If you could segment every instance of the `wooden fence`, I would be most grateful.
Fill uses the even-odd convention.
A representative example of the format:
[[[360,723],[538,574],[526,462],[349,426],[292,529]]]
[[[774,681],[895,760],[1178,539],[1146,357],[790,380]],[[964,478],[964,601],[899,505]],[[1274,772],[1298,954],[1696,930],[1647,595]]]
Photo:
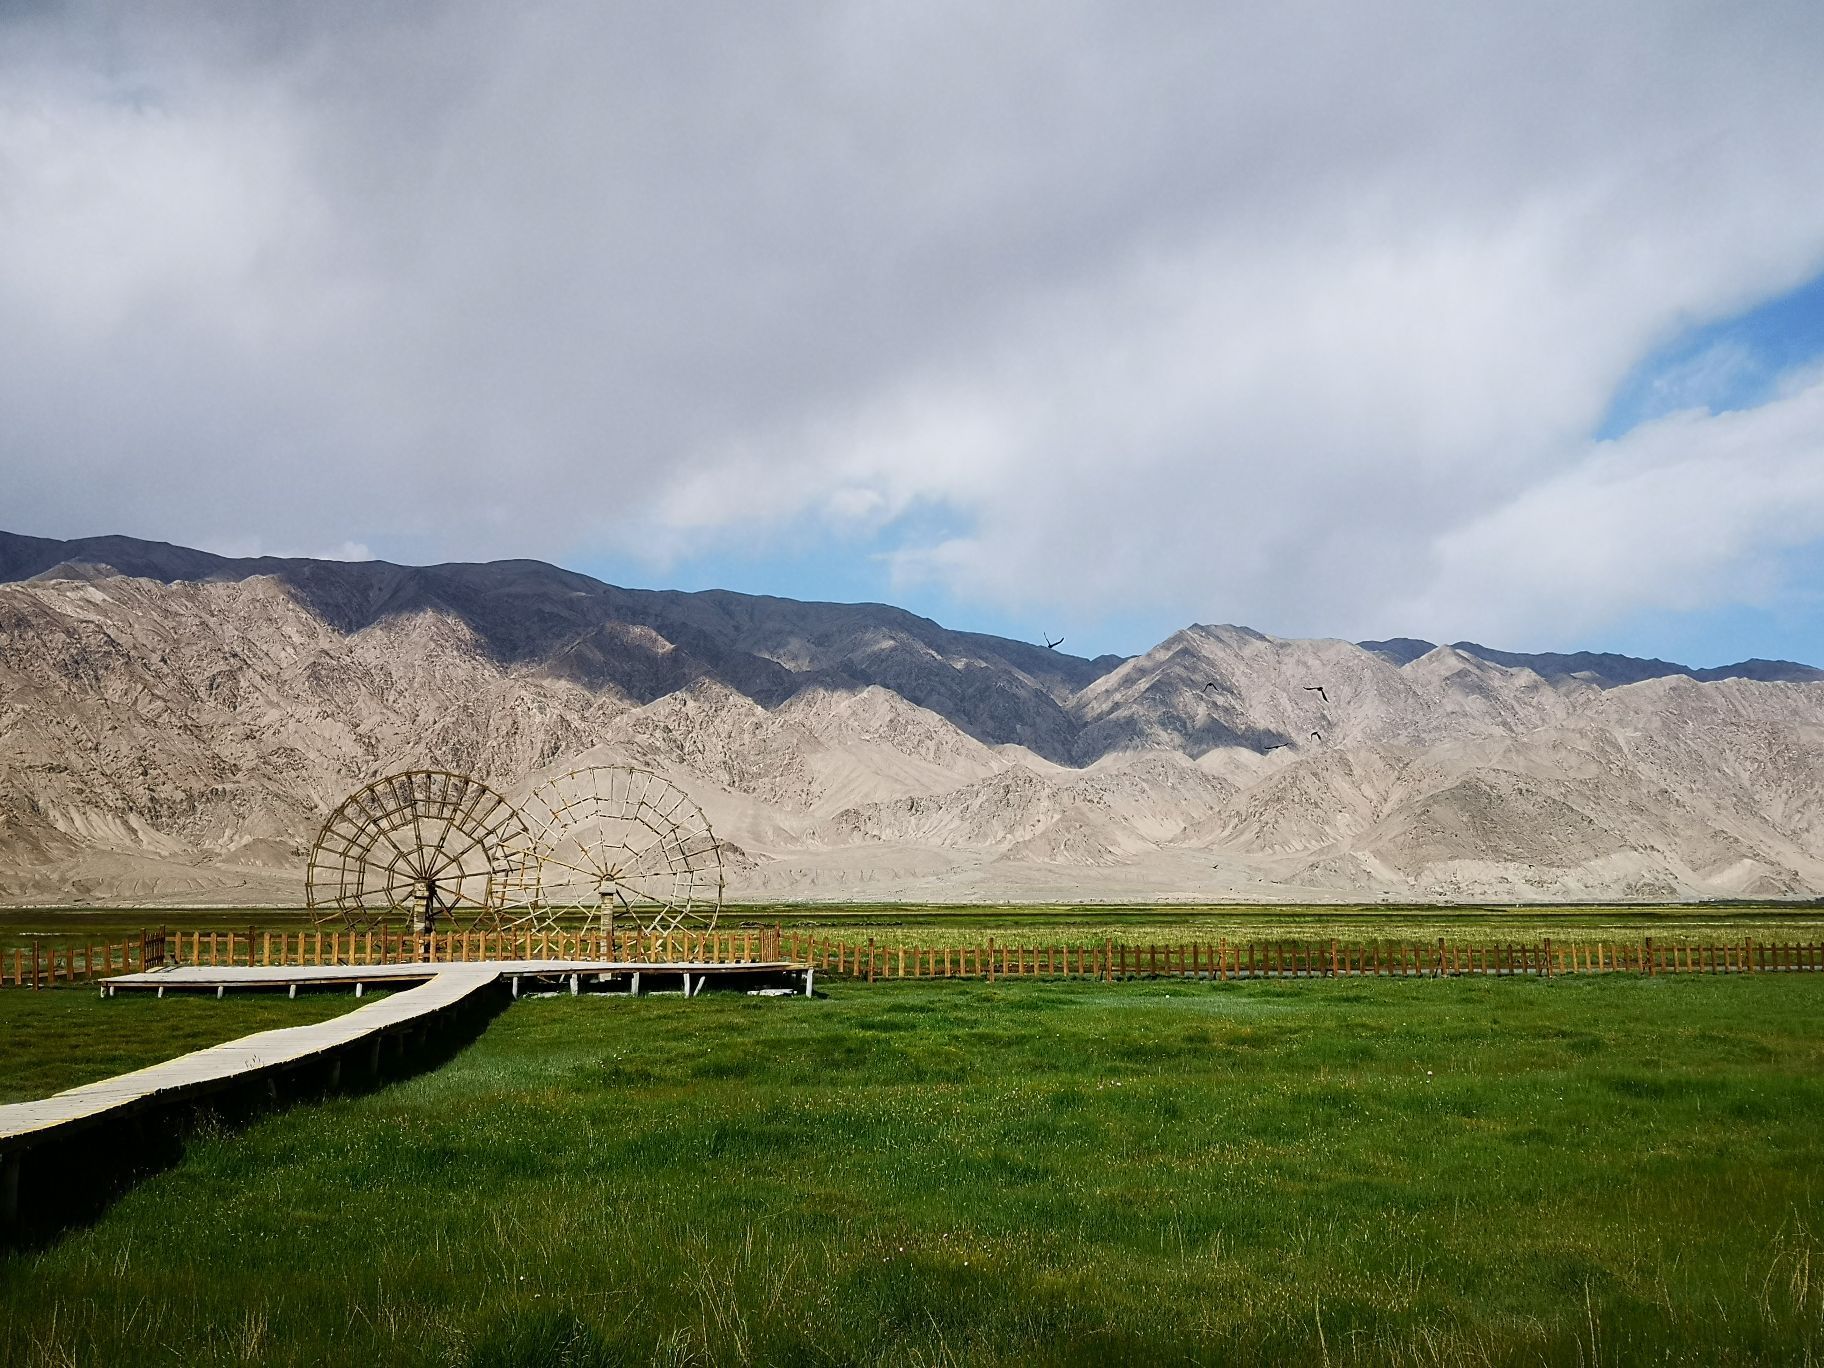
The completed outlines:
[[[164,932],[143,932],[118,942],[42,945],[34,940],[30,948],[14,947],[9,956],[0,954],[0,986],[48,987],[156,967],[166,962],[167,938]]]
[[[1707,945],[1643,941],[1472,945],[1436,943],[1228,942],[1136,946],[1107,941],[1101,946],[997,945],[992,938],[980,945],[933,947],[879,946],[788,933],[784,939],[787,956],[825,972],[876,981],[890,979],[977,978],[993,981],[1015,978],[1084,978],[1111,981],[1141,978],[1230,980],[1353,977],[1556,976],[1623,973],[1639,975],[1824,971],[1824,945],[1752,941]]]
[[[46,987],[172,964],[211,966],[292,966],[470,962],[514,960],[633,961],[648,963],[747,963],[779,960],[781,935],[777,927],[616,937],[584,931],[482,932],[442,932],[424,936],[402,931],[290,930],[265,931],[253,926],[245,930],[159,930],[119,944],[16,947],[11,954],[11,974],[0,956],[0,986]]]
[[[1142,978],[1230,980],[1353,977],[1555,977],[1563,975],[1824,972],[1824,944],[1753,941],[1700,945],[1660,941],[1466,945],[1449,943],[1242,942],[1033,946],[998,944],[992,937],[977,945],[885,946],[784,931],[776,927],[614,938],[588,931],[449,932],[423,936],[397,931],[304,930],[148,931],[118,943],[16,947],[0,961],[0,986],[48,987],[169,964],[295,966],[541,960],[730,963],[789,960],[827,973],[868,980],[955,978],[1074,978],[1112,981]]]

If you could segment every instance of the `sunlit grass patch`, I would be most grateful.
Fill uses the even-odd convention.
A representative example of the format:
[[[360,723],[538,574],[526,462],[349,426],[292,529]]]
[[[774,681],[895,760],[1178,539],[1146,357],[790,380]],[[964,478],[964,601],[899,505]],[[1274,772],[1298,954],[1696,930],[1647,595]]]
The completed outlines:
[[[871,1363],[1803,1361],[1824,1346],[1824,1222],[1824,982],[1766,978],[1265,984],[840,984],[821,1000],[551,998],[520,1001],[444,1068],[366,1095],[298,1108],[213,1140],[50,1249],[0,1262],[0,1299],[15,1333],[0,1338],[0,1363],[137,1361],[421,1364],[674,1362]]]

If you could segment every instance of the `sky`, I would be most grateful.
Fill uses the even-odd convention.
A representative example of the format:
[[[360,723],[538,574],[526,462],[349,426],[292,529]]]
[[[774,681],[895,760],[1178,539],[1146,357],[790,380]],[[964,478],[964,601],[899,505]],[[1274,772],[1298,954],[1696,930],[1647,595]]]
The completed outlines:
[[[1513,650],[1613,649],[1710,665],[1758,655],[1824,663],[1824,55],[1824,8],[1811,3],[1000,3],[631,6],[560,2],[71,4],[0,0],[0,529],[58,538],[118,532],[223,551],[432,561],[534,556],[623,583],[895,602],[954,626],[1132,654],[1190,622],[1239,622],[1282,636],[1466,638]]]

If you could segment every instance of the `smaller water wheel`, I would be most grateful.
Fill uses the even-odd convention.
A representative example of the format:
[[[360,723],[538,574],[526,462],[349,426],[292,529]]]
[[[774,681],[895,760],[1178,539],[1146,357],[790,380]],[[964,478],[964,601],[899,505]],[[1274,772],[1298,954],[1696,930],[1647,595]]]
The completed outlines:
[[[492,929],[500,925],[509,885],[521,880],[530,836],[518,812],[498,793],[473,778],[443,771],[413,770],[386,776],[351,795],[326,819],[311,850],[307,871],[307,905],[319,923],[340,921],[352,930],[373,930],[404,923],[420,936],[434,931]]]
[[[628,766],[597,766],[564,773],[536,788],[522,806],[532,833],[529,857],[523,867],[534,876],[531,885],[511,890],[507,917],[547,923],[577,918],[615,944],[620,934],[662,935],[679,930],[704,931],[714,927],[720,908],[724,877],[720,847],[704,813],[681,789],[655,772]]]

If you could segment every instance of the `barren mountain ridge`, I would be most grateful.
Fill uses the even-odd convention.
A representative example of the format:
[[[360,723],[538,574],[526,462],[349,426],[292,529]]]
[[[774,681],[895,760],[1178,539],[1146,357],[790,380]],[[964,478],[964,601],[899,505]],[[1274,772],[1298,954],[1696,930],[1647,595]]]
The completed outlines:
[[[432,566],[231,558],[118,536],[63,542],[0,533],[0,902],[298,903],[305,850],[324,814],[362,782],[402,767],[446,767],[477,774],[516,798],[547,774],[584,762],[634,762],[665,773],[702,803],[727,845],[731,897],[871,899],[1533,899],[1817,896],[1824,873],[1824,670],[1773,660],[1706,670],[1607,654],[1521,656],[1466,642],[1283,640],[1237,626],[1190,626],[1139,657],[1086,660],[1038,645],[957,631],[887,605],[807,603],[738,594],[627,590],[534,561]]]

